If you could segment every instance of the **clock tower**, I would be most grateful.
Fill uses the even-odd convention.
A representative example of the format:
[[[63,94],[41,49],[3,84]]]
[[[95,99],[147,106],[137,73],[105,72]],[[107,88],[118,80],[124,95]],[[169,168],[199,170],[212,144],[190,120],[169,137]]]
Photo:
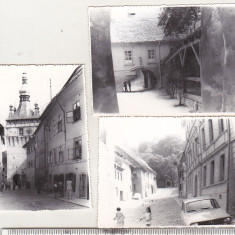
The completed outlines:
[[[28,88],[28,80],[25,73],[23,73],[22,80],[22,86],[19,92],[19,104],[17,109],[11,105],[9,107],[9,115],[6,121],[5,133],[6,139],[7,163],[7,181],[13,183],[17,186],[23,186],[25,181],[25,170],[27,166],[27,157],[26,150],[22,147],[29,139],[33,134],[39,124],[39,116],[40,116],[38,104],[34,104],[34,109],[31,109],[30,94]]]

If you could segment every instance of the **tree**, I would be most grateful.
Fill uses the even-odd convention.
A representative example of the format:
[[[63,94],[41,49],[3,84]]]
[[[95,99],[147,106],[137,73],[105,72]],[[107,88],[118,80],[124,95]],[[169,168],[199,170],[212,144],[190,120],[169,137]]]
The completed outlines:
[[[166,187],[166,181],[169,180],[173,183],[177,183],[178,174],[177,169],[177,165],[179,161],[183,151],[185,143],[177,137],[173,136],[168,136],[163,139],[157,142],[150,142],[148,143],[144,142],[139,145],[139,154],[149,165],[152,169],[156,171],[157,175],[157,179],[158,187]]]
[[[161,26],[164,30],[165,35],[168,36],[174,36],[178,37],[180,34],[184,34],[188,32],[191,29],[195,28],[195,24],[200,18],[200,12],[199,7],[167,7],[165,8],[164,8],[159,17],[159,21],[158,26]]]

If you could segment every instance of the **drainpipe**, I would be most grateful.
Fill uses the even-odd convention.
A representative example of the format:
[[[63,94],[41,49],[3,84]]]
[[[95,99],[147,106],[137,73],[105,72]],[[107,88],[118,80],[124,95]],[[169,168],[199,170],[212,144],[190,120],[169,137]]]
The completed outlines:
[[[160,82],[160,88],[162,88],[162,80],[161,67],[161,61],[160,48],[161,42],[159,41],[158,49],[159,59],[159,68]]]
[[[230,170],[231,154],[231,128],[229,119],[227,120],[228,126],[228,166],[227,170],[228,168],[227,173],[227,194],[226,209],[227,213],[229,209],[229,195],[230,191],[229,188],[230,184],[229,186],[230,182]]]

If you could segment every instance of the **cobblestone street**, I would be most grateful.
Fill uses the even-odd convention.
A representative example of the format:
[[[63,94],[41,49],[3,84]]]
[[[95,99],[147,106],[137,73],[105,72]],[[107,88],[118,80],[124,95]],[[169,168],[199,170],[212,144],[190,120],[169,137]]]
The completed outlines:
[[[21,190],[4,190],[0,195],[0,210],[29,210],[33,211],[40,210],[47,210],[76,209],[84,209],[85,207],[80,206],[73,203],[67,202],[57,199],[49,197],[45,194],[40,194],[40,195],[33,191]]]
[[[190,109],[188,107],[184,106],[178,106],[179,101],[176,99],[172,99],[162,90],[145,90],[147,91],[137,92],[121,92],[117,93],[119,108],[119,112],[123,114],[132,115],[175,115],[185,113],[190,113]]]
[[[164,198],[156,200],[152,200],[151,202],[147,203],[145,203],[136,208],[127,208],[123,209],[123,212],[126,218],[125,223],[126,225],[136,227],[140,226],[141,227],[146,227],[145,221],[144,220],[140,221],[138,220],[144,215],[147,206],[151,206],[152,216],[151,225],[154,226],[179,226],[183,225],[180,216],[180,206],[177,202],[175,198],[176,197],[170,197],[168,198]]]
[[[152,214],[151,226],[179,226],[183,225],[180,214],[181,208],[181,199],[178,198],[178,192],[177,188],[162,188],[157,190],[157,192],[146,199],[142,200],[133,200],[125,202],[120,202],[112,207],[106,208],[107,210],[99,213],[100,217],[99,222],[99,227],[116,227],[115,221],[113,219],[115,216],[116,207],[120,207],[122,212],[125,217],[124,227],[146,227],[146,222],[143,220],[139,221],[144,215],[146,211],[146,207],[150,206]]]

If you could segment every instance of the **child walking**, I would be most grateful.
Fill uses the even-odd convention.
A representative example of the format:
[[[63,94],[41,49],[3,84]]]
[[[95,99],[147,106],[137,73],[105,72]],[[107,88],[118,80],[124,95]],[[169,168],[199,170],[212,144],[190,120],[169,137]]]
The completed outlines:
[[[116,219],[116,226],[120,228],[124,227],[124,221],[125,217],[121,211],[121,208],[118,207],[116,210],[116,215],[114,219],[115,221]]]
[[[151,220],[152,218],[151,213],[151,209],[152,208],[148,207],[147,206],[146,211],[144,215],[140,220],[140,221],[144,219],[145,219],[146,223],[146,226],[149,226],[147,227],[151,226]]]

